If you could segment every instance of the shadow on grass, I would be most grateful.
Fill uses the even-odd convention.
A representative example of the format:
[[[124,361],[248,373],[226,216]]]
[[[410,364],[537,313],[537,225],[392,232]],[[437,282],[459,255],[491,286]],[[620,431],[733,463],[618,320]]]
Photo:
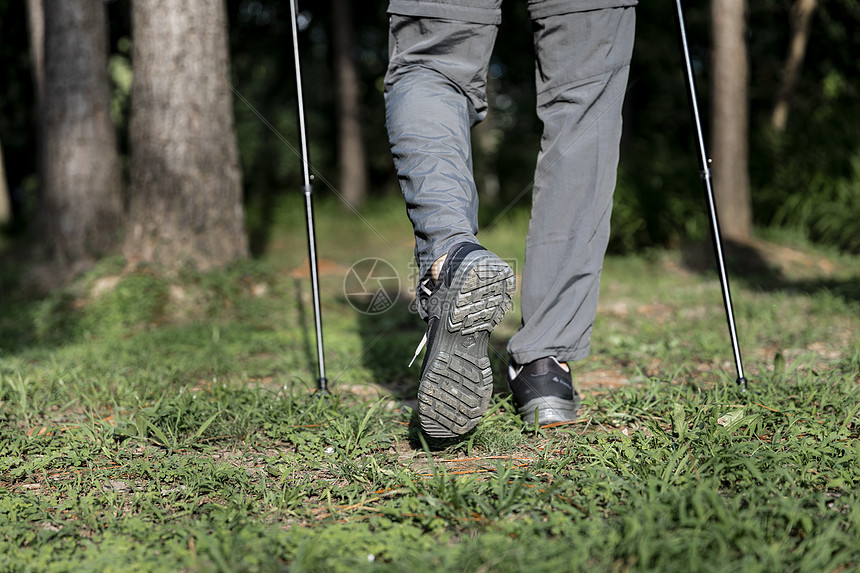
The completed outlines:
[[[28,268],[17,256],[5,254],[0,257],[0,354],[14,353],[41,343],[38,339],[35,326],[37,313],[45,297],[40,295],[26,285],[25,278]],[[65,334],[59,331],[52,341],[54,344],[61,343],[65,338]]]
[[[412,297],[402,291],[397,300],[383,311],[376,314],[358,313],[358,327],[363,346],[361,358],[362,364],[372,374],[374,382],[389,391],[395,399],[413,408],[409,423],[408,442],[415,451],[427,448],[431,451],[443,450],[454,444],[468,442],[474,431],[455,439],[437,439],[424,435],[421,431],[417,413],[417,394],[424,351],[417,356],[411,366],[408,366],[427,328],[426,324],[412,307]],[[491,337],[488,353],[494,374],[495,393],[508,393],[504,376],[507,366],[506,339],[496,336]]]
[[[315,325],[312,305],[308,310],[304,304],[303,289],[303,280],[298,278],[293,278],[293,286],[297,316],[298,329],[301,333],[302,349],[302,353],[305,357],[307,362],[306,365],[308,371],[316,374],[318,371],[318,357],[315,348]]]
[[[730,285],[741,284],[747,289],[768,292],[783,292],[810,295],[826,293],[841,299],[846,303],[853,304],[860,303],[860,273],[848,278],[835,279],[825,276],[833,272],[832,263],[780,245],[759,241],[744,243],[724,241],[723,252]],[[716,257],[711,242],[701,242],[686,247],[682,253],[682,262],[688,270],[705,275],[710,274],[717,277]]]
[[[422,356],[418,357],[410,368],[409,364],[427,326],[410,307],[411,299],[401,293],[397,300],[384,311],[377,314],[358,313],[358,326],[363,345],[362,363],[373,375],[374,382],[386,388],[397,400],[410,400],[416,397]]]
[[[426,330],[426,324],[410,306],[411,298],[401,295],[396,302],[383,312],[375,315],[367,314],[359,314],[359,331],[363,344],[362,364],[372,372],[376,383],[391,391],[395,398],[402,400],[414,399],[417,394],[421,366],[424,355],[423,351],[415,359],[410,368],[409,363],[413,359],[414,353]],[[507,367],[506,340],[494,335],[490,340],[488,353],[493,371],[496,392],[506,392],[507,388],[503,376]]]

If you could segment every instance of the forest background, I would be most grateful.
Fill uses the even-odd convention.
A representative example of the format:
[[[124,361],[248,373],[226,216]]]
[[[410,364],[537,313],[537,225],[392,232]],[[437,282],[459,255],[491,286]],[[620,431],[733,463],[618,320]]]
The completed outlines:
[[[708,142],[721,129],[742,130],[741,163],[721,159],[716,149],[715,163],[748,175],[748,191],[732,180],[731,188],[718,194],[737,193],[751,205],[750,222],[758,228],[786,227],[849,252],[860,251],[860,37],[860,4],[853,0],[763,0],[752,2],[688,2],[687,23],[702,110]],[[348,209],[360,210],[367,200],[399,194],[384,127],[383,81],[387,59],[387,2],[374,0],[358,4],[337,0],[299,3],[300,41],[313,168],[318,174],[316,197],[344,202]],[[625,107],[625,131],[610,250],[629,252],[656,246],[675,246],[707,237],[707,225],[671,2],[642,2],[637,9],[637,40]],[[264,251],[276,206],[301,188],[300,162],[289,146],[296,143],[296,97],[288,3],[253,0],[229,0],[223,25],[229,44],[229,85],[232,103],[241,176],[241,194],[250,253]],[[484,222],[513,207],[527,207],[541,127],[534,114],[533,61],[530,27],[524,2],[506,2],[489,78],[490,116],[474,133],[474,160]],[[27,244],[51,243],[53,222],[39,173],[39,87],[33,43],[32,7],[41,3],[0,0],[0,133],[5,171],[0,208],[5,240],[23,238]],[[123,218],[134,205],[131,125],[134,71],[147,63],[134,60],[133,3],[120,0],[104,3],[110,117],[115,130],[121,176],[113,181],[122,200],[119,228],[105,244],[78,256],[49,245],[26,256],[90,261],[121,244]],[[721,64],[747,88],[722,117],[713,104],[729,83],[718,73]],[[746,54],[719,53],[719,34],[741,37]],[[721,25],[719,15],[728,13],[740,6],[740,19]],[[748,224],[729,232],[729,238],[749,239]],[[158,3],[142,3],[140,10],[160,17]],[[49,154],[42,168],[68,159],[60,154]],[[744,218],[729,212],[722,216],[727,227]],[[249,251],[239,248],[228,257],[244,256]],[[201,194],[199,181],[186,191]],[[158,218],[151,207],[142,218]],[[744,120],[733,128],[733,115]]]
[[[296,123],[296,94],[288,2],[254,0],[0,0],[0,141],[5,168],[0,200],[0,571],[361,571],[366,570],[847,571],[860,564],[860,344],[860,80],[860,4],[855,0],[691,0],[684,4],[725,237],[742,247],[726,249],[750,385],[735,385],[719,289],[707,245],[708,227],[671,1],[640,1],[610,248],[605,267],[591,358],[571,365],[583,401],[578,420],[555,428],[524,427],[505,388],[506,342],[522,322],[517,305],[494,332],[489,351],[495,382],[493,405],[469,438],[444,447],[424,441],[414,410],[417,369],[406,366],[426,326],[413,312],[405,279],[382,313],[363,312],[348,295],[345,278],[367,257],[384,258],[398,274],[410,264],[412,239],[387,145],[382,89],[387,57],[387,8],[383,1],[301,0],[298,22],[315,189],[322,303],[331,399],[317,400],[313,328]],[[525,1],[507,0],[489,79],[490,114],[473,136],[484,244],[508,260],[521,261],[540,126],[534,115],[533,54]]]

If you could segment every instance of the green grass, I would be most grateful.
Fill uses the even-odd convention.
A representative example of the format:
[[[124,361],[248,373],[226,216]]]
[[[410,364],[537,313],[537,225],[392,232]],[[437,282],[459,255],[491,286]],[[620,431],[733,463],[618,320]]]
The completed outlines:
[[[334,395],[317,399],[313,324],[299,199],[279,211],[266,255],[223,271],[167,278],[156,269],[126,270],[115,258],[49,296],[37,296],[19,283],[23,267],[0,270],[0,561],[0,571],[353,571],[358,570],[611,571],[860,571],[860,287],[860,261],[777,237],[782,259],[733,262],[732,277],[738,328],[750,383],[746,394],[737,389],[719,287],[708,264],[690,264],[690,252],[659,252],[607,260],[591,357],[573,366],[584,400],[580,421],[555,428],[525,427],[514,414],[501,382],[491,410],[472,435],[455,444],[426,444],[404,404],[414,397],[417,367],[406,368],[423,325],[407,308],[412,237],[399,200],[370,205],[360,219],[322,201],[318,209],[327,367]],[[343,278],[351,263],[370,255],[386,259],[399,272],[403,294],[389,311],[373,317],[354,312],[343,294]],[[504,258],[521,261],[526,217],[516,211],[481,237]],[[494,333],[491,357],[499,381],[504,367],[504,343],[520,322],[517,308]]]

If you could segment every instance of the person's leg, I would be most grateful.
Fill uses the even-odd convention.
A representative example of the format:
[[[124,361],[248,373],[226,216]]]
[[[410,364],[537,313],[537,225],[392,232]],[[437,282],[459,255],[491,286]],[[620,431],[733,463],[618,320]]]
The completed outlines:
[[[564,13],[569,3],[532,1],[529,6],[533,17],[537,63],[537,114],[545,125],[536,170],[531,219],[526,244],[526,256],[522,278],[521,307],[524,324],[509,342],[508,350],[515,363],[524,364],[552,356],[563,362],[581,359],[589,354],[591,331],[596,312],[601,269],[609,235],[609,223],[619,155],[622,103],[626,88],[635,26],[634,8],[628,7]]]
[[[445,254],[452,245],[465,241],[476,242],[478,201],[472,170],[470,128],[485,117],[487,109],[485,89],[488,65],[500,18],[500,0],[471,1],[469,7],[460,6],[463,2],[415,2],[400,0],[390,4],[390,59],[385,84],[386,121],[394,161],[409,216],[415,230],[415,251],[420,276],[424,276],[434,261]]]
[[[448,438],[463,435],[475,426],[489,406],[494,384],[486,347],[491,331],[503,318],[515,289],[512,269],[492,253],[479,246],[477,239],[477,197],[471,163],[470,128],[485,116],[487,107],[485,91],[487,70],[499,19],[499,0],[438,1],[431,2],[395,0],[390,3],[391,21],[390,65],[386,79],[386,120],[394,161],[415,235],[415,249],[422,279],[418,294],[418,311],[428,323],[428,330],[416,354],[427,344],[418,387],[418,417],[423,431],[431,437]],[[446,255],[445,262],[436,268],[438,276],[427,276],[433,262]]]

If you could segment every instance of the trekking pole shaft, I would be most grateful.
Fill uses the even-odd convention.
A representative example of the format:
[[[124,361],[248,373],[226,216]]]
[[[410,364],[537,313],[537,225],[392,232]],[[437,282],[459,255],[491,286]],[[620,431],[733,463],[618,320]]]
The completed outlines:
[[[307,229],[309,238],[308,242],[311,278],[313,289],[313,300],[319,373],[318,388],[322,393],[328,391],[325,370],[323,337],[321,317],[321,309],[317,257],[315,245],[315,232],[312,201],[312,188],[308,186],[302,190],[305,198]]]
[[[313,299],[318,365],[319,370],[318,387],[319,392],[327,392],[327,381],[325,373],[324,350],[321,314],[319,279],[312,197],[313,191],[311,183],[312,178],[309,165],[301,70],[299,55],[297,15],[296,0],[290,0],[290,7],[293,38],[293,51],[295,67],[300,153],[300,157],[303,175],[302,193],[304,194],[308,240],[308,250]]]
[[[697,101],[694,77],[686,33],[681,0],[676,0],[676,13],[680,35],[686,82],[686,87],[696,132],[699,167],[705,190],[714,249],[717,262],[722,294],[733,351],[739,385],[745,385],[746,381],[743,368],[735,322],[728,277],[726,270],[719,224],[712,185],[711,173],[702,131],[701,122]]]
[[[304,107],[303,94],[303,87],[299,54],[297,15],[296,0],[290,0],[291,21],[293,36],[293,51],[295,66],[295,72],[297,91],[297,101],[299,136],[301,167],[303,172],[303,184],[305,188],[311,186],[311,180],[308,156],[307,136]]]

